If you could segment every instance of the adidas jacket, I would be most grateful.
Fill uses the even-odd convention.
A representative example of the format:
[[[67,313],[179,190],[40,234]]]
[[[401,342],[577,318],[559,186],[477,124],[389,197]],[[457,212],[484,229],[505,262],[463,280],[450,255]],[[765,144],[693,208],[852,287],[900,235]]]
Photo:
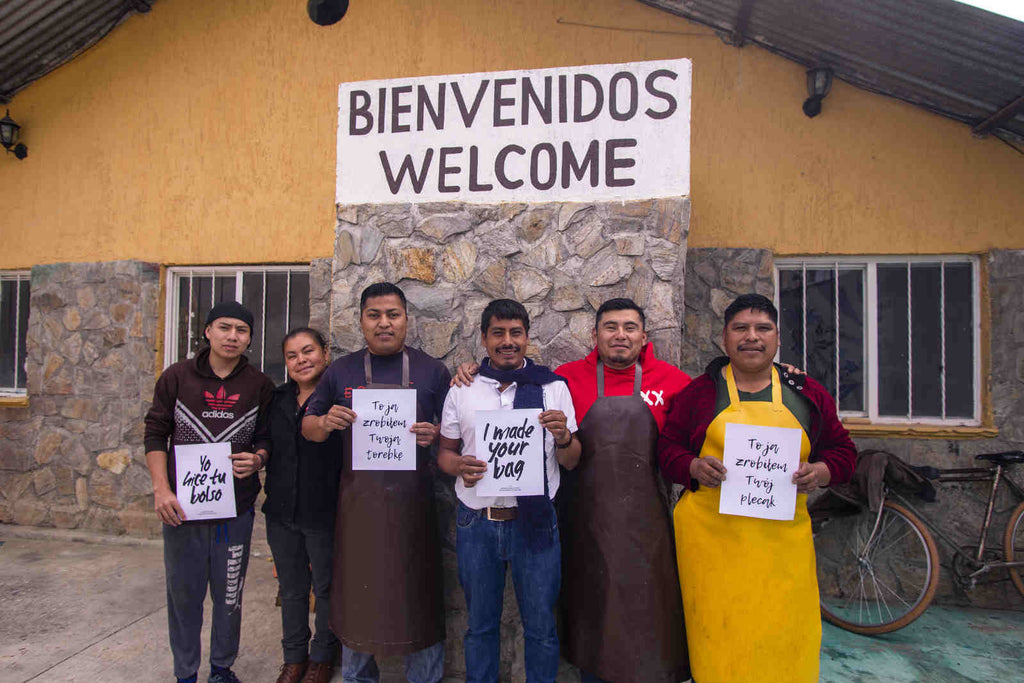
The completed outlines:
[[[145,418],[145,451],[163,451],[168,452],[168,477],[173,491],[176,483],[174,449],[176,445],[221,442],[231,442],[231,453],[255,451],[261,447],[271,452],[267,426],[267,412],[274,386],[268,377],[249,364],[246,357],[242,356],[237,366],[227,378],[221,379],[214,374],[209,363],[209,349],[205,348],[196,357],[176,363],[165,370],[157,381],[152,405]],[[234,478],[236,509],[239,514],[252,508],[260,489],[259,477],[256,473],[243,479]]]

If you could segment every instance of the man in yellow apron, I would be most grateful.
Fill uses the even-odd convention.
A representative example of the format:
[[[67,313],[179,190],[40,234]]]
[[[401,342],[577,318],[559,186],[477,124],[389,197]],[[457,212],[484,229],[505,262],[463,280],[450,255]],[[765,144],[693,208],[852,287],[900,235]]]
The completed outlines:
[[[658,459],[665,477],[687,487],[674,512],[677,557],[691,667],[695,683],[810,683],[817,682],[821,631],[811,526],[806,507],[806,494],[819,487],[848,481],[853,471],[857,451],[836,413],[835,400],[822,385],[805,376],[791,376],[772,362],[779,345],[776,308],[766,297],[751,294],[739,297],[726,309],[723,344],[728,356],[717,359],[674,400],[659,438]],[[722,483],[731,476],[725,462],[734,462],[726,445],[727,425],[782,428],[799,437],[799,464],[782,471],[797,489],[793,519],[775,519],[719,513]],[[781,490],[766,494],[761,488],[755,499],[773,505]],[[759,467],[769,460],[754,458]],[[755,475],[744,480],[764,481]]]

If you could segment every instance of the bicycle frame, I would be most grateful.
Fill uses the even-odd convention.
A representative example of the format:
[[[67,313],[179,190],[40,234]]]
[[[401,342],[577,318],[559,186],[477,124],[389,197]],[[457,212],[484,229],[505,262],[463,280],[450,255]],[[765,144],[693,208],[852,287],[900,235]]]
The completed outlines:
[[[998,569],[1024,567],[1024,560],[1011,562],[999,561],[987,562],[983,561],[986,541],[994,509],[999,484],[1004,481],[1019,499],[1024,499],[1024,490],[1007,477],[1003,477],[1004,465],[998,464],[992,467],[941,469],[937,482],[959,482],[992,481],[992,484],[975,557],[971,558],[979,568],[968,575],[972,588],[977,578],[990,571]],[[906,497],[896,492],[892,492],[895,498],[910,510],[941,540],[956,552],[960,552],[958,543],[908,501]],[[876,518],[875,530],[879,524]]]

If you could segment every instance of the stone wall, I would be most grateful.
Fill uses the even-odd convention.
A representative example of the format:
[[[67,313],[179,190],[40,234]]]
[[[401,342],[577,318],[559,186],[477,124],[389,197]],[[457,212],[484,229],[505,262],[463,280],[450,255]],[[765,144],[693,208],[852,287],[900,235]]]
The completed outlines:
[[[739,295],[755,292],[774,299],[773,255],[769,250],[712,248],[688,250],[685,278],[685,310],[680,368],[693,377],[703,374],[705,366],[714,358],[724,354],[721,344],[723,315],[726,307]]]
[[[363,347],[364,341],[358,325],[358,298],[363,287],[378,281],[398,282],[408,297],[411,318],[408,342],[453,367],[465,360],[482,358],[479,325],[481,311],[490,299],[506,297],[523,302],[531,316],[531,356],[550,366],[577,359],[590,351],[595,308],[608,298],[628,295],[646,309],[648,331],[660,357],[672,363],[679,363],[689,212],[688,198],[609,204],[480,205],[444,204],[339,207],[333,273],[330,329],[334,345],[346,353]],[[447,629],[447,676],[464,677],[462,637],[466,627],[465,599],[458,584],[454,546],[455,500],[451,478],[440,476],[436,487],[444,551]],[[501,639],[501,681],[525,681],[523,634],[510,582],[506,590]],[[564,665],[558,680],[579,680],[573,668]],[[386,661],[381,668],[401,674],[401,661]]]
[[[142,419],[151,399],[155,377],[155,343],[159,278],[158,266],[132,261],[37,266],[32,269],[29,327],[27,333],[27,373],[28,407],[0,407],[0,521],[27,525],[85,529],[116,533],[154,534],[158,526],[152,511],[151,486],[142,445]]]

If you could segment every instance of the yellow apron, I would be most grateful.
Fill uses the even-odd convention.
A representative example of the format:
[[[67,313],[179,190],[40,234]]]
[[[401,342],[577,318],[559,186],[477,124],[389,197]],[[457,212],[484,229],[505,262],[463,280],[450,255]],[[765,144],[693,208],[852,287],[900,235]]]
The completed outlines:
[[[810,683],[818,681],[821,629],[814,551],[805,494],[797,494],[795,517],[791,522],[719,514],[720,488],[702,487],[685,493],[674,510],[677,558],[691,665],[694,683]],[[801,430],[801,461],[807,461],[811,445],[797,418],[783,405],[780,380],[776,368],[772,368],[772,402],[740,401],[730,365],[724,369],[731,404],[710,423],[700,457],[713,456],[722,461],[726,423],[796,428]]]

